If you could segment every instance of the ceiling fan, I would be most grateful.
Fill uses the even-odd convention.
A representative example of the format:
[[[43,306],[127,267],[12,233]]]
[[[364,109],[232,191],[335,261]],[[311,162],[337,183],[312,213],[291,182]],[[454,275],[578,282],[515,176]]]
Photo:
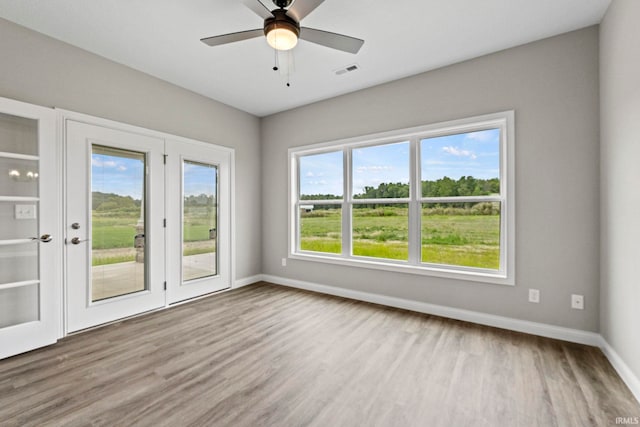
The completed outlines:
[[[202,42],[210,46],[215,46],[265,36],[269,45],[277,50],[284,51],[289,50],[296,46],[299,38],[314,43],[349,53],[356,54],[363,44],[364,40],[340,34],[300,26],[300,21],[321,4],[325,0],[284,0],[271,0],[278,8],[270,11],[260,0],[241,0],[245,5],[265,20],[262,28],[203,38]]]

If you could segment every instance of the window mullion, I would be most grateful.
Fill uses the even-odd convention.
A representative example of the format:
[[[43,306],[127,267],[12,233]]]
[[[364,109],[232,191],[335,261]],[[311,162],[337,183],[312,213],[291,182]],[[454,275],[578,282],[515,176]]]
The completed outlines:
[[[361,199],[359,198],[351,200],[351,203],[355,205],[362,204],[399,204],[397,203],[403,204],[407,204],[412,200],[409,198],[404,198],[398,199],[394,198],[372,199]]]
[[[292,156],[292,161],[290,165],[290,173],[295,175],[291,181],[289,198],[293,205],[293,207],[290,212],[290,220],[293,224],[290,223],[290,230],[292,226],[295,234],[294,238],[290,240],[290,244],[295,252],[299,252],[301,247],[300,241],[301,235],[300,212],[300,171],[299,156]]]
[[[408,235],[409,255],[408,260],[410,264],[417,265],[421,262],[421,213],[419,199],[421,195],[421,185],[419,159],[418,144],[417,138],[413,138],[410,142],[410,191]]]
[[[342,215],[342,257],[351,257],[352,251],[352,210],[351,206],[352,194],[351,151],[349,148],[343,148],[343,192]]]
[[[503,197],[499,195],[496,196],[465,196],[443,197],[425,197],[419,198],[420,202],[425,203],[465,203],[488,202],[503,202]]]

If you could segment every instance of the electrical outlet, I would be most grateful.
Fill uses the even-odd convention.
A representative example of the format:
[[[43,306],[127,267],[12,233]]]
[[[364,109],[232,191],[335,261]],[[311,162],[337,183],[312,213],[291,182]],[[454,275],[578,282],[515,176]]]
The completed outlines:
[[[571,308],[576,309],[583,310],[584,308],[584,299],[583,295],[573,294],[571,296]]]
[[[282,258],[281,263],[283,267],[286,267],[287,263],[287,259],[286,258]]]
[[[529,289],[529,302],[535,303],[539,303],[540,301],[540,291],[537,289]]]

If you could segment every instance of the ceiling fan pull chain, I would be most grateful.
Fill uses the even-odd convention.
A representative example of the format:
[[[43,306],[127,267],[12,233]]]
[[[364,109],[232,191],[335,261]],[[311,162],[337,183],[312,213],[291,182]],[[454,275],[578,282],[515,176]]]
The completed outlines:
[[[288,50],[286,54],[287,54],[287,81],[286,86],[290,88],[290,78],[291,74],[295,71],[294,66],[294,55],[292,50]]]
[[[278,55],[278,51],[274,49],[274,64],[273,71],[278,71],[279,67]]]

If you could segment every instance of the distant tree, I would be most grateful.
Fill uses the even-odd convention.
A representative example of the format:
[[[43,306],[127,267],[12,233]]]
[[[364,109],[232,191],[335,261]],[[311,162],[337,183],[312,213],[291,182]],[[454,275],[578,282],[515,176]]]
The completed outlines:
[[[500,191],[500,185],[499,178],[483,179],[478,179],[471,176],[463,176],[456,181],[446,176],[442,178],[434,181],[422,181],[423,197],[481,196],[485,195],[498,194]]]
[[[134,211],[139,209],[141,201],[134,199],[130,196],[124,196],[112,193],[92,192],[92,209],[100,211],[121,210],[130,210]]]
[[[215,204],[215,196],[202,193],[198,195],[190,195],[184,197],[184,205],[193,207],[196,206],[211,206]]]
[[[315,195],[303,195],[299,198],[302,200],[331,200],[342,199],[342,196],[335,195],[331,194],[317,194]]]
[[[499,194],[500,190],[500,183],[499,178],[479,179],[472,176],[462,176],[457,181],[446,176],[436,180],[425,180],[421,182],[422,196],[429,197],[483,196],[495,194]],[[398,183],[380,183],[377,187],[369,186],[365,186],[361,193],[353,195],[354,199],[383,199],[392,198],[397,199],[410,197],[410,185],[407,183]],[[318,194],[316,195],[305,195],[301,196],[301,200],[324,200],[341,199],[343,196],[338,196],[326,194]],[[364,208],[372,208],[377,205],[360,205]],[[468,207],[473,204],[460,204],[460,207]]]
[[[365,186],[360,194],[353,195],[355,199],[372,199],[395,198],[408,198],[410,193],[410,187],[408,183],[381,183],[377,187]]]

